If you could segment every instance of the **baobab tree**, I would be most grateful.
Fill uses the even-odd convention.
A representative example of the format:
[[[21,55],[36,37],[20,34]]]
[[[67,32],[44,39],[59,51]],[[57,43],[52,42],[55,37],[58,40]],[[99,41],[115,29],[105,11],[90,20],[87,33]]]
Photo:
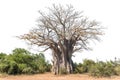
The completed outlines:
[[[93,20],[90,20],[82,15],[82,12],[76,11],[75,10],[72,5],[67,5],[64,7],[60,5],[59,6],[55,5],[54,4],[52,8],[48,8],[49,12],[47,13],[46,13],[39,11],[40,16],[38,20],[37,19],[38,24],[37,27],[33,28],[28,34],[26,34],[19,36],[20,39],[24,39],[25,40],[31,44],[37,45],[40,46],[45,46],[45,50],[49,49],[52,51],[53,61],[53,67],[52,71],[56,74],[60,74],[61,70],[63,70],[67,73],[72,73],[73,71],[73,64],[72,59],[71,59],[74,52],[84,50],[88,50],[91,48],[88,46],[89,42],[96,40],[99,40],[101,34],[102,36],[103,32],[102,27],[97,21]]]

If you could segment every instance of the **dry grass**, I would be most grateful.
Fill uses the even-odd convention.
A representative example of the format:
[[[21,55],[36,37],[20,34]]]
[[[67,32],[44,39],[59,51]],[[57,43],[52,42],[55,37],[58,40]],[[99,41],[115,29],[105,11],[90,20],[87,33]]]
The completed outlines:
[[[97,78],[93,77],[83,74],[77,74],[63,75],[58,75],[56,76],[50,73],[44,73],[46,74],[42,74],[28,75],[21,75],[11,76],[13,75],[9,76],[0,76],[0,80],[120,80],[120,76],[114,76],[110,78]]]

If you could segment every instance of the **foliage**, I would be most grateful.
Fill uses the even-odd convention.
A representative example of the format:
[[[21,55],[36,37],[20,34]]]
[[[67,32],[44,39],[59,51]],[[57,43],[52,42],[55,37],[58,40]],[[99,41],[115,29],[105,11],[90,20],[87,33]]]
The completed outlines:
[[[86,59],[82,61],[84,62],[83,63],[75,64],[74,63],[75,66],[74,73],[88,73],[92,76],[101,77],[109,77],[113,75],[120,75],[120,67],[119,63],[116,67],[115,63],[116,65],[116,62],[110,61],[105,62],[101,61],[95,62],[91,60]]]
[[[0,63],[0,72],[3,73],[8,71],[9,65],[4,63]]]
[[[41,53],[37,54],[33,54],[30,52],[24,49],[20,48],[17,48],[13,50],[12,53],[13,54],[6,55],[5,53],[1,53],[0,56],[0,71],[1,73],[14,74],[14,75],[17,74],[28,74],[39,73],[43,73],[47,71],[50,71],[50,65],[49,63],[45,61],[45,58],[43,54]]]
[[[36,54],[34,54],[24,49],[20,48],[17,48],[13,50],[11,54],[8,55],[4,53],[0,53],[0,73],[11,74],[15,75],[18,74],[32,74],[39,73],[50,72],[52,65],[48,63],[50,62],[45,61],[45,57],[42,53]],[[83,63],[78,63],[80,64],[75,63],[73,64],[74,66],[73,65],[74,71],[74,73],[89,73],[89,75],[97,77],[109,77],[115,75],[120,75],[120,61],[105,61],[107,62],[99,61],[95,62],[95,61],[89,59],[85,59],[84,61],[83,59]],[[67,74],[67,70],[65,68],[61,68],[59,69],[60,73],[61,74]]]
[[[4,59],[7,54],[4,53],[0,53],[0,62]]]
[[[79,65],[75,64],[73,65],[76,65],[74,72],[75,73],[85,73],[89,72],[90,67],[96,63],[92,60],[85,59],[84,61],[83,59],[83,64],[81,63],[77,64]]]
[[[74,73],[84,73],[85,70],[82,68],[84,68],[82,64],[80,62],[79,64],[75,63],[74,64]]]
[[[116,74],[116,73],[114,69],[114,65],[110,62],[97,62],[96,64],[91,67],[90,71],[90,75],[100,77],[104,76],[102,77],[109,77]]]
[[[120,75],[120,65],[118,65],[115,67],[115,71],[117,75]]]
[[[24,68],[22,72],[25,74],[33,74],[34,72],[32,68],[30,67],[26,67],[28,68]]]

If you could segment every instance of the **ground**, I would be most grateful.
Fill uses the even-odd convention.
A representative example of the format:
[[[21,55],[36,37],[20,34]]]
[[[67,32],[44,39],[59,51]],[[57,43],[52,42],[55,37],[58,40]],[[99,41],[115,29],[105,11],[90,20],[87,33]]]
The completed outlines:
[[[63,75],[57,75],[57,76],[50,73],[44,73],[46,74],[42,74],[28,75],[20,75],[12,76],[14,75],[8,76],[9,75],[0,76],[0,80],[120,80],[120,76],[113,76],[110,78],[98,78],[92,77],[88,75],[84,74],[77,74]]]

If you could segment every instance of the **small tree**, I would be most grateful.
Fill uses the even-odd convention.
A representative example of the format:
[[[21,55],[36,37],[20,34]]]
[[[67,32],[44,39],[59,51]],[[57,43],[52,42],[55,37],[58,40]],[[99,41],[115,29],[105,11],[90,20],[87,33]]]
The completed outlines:
[[[61,71],[59,70],[64,70],[68,73],[73,73],[73,63],[72,59],[71,59],[74,52],[83,50],[83,49],[87,50],[90,49],[88,45],[91,39],[92,40],[99,40],[99,35],[102,35],[102,28],[99,24],[99,23],[94,20],[93,21],[89,21],[88,18],[87,18],[82,15],[81,16],[81,12],[76,12],[72,5],[64,7],[60,5],[59,6],[53,5],[53,8],[48,8],[50,13],[46,14],[43,12],[39,11],[40,15],[39,19],[38,20],[38,27],[35,28],[31,30],[29,30],[31,31],[27,34],[22,35],[18,38],[26,40],[31,44],[37,45],[40,46],[45,46],[46,49],[44,50],[50,49],[52,50],[53,62],[53,71],[55,74],[59,74]]]

